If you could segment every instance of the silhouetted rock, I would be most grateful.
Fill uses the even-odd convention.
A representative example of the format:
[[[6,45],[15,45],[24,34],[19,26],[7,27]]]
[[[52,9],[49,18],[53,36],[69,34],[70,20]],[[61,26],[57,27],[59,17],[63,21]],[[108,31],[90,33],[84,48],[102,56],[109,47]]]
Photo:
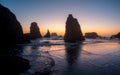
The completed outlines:
[[[25,39],[24,43],[29,43],[31,39],[32,40],[31,36],[32,37],[30,33],[25,33],[24,36],[24,41]]]
[[[51,33],[51,36],[58,36],[57,33]]]
[[[20,57],[16,56],[0,56],[0,75],[9,75],[7,74],[12,75],[20,75],[21,73],[22,72],[23,72],[30,68],[29,63],[29,61]]]
[[[42,36],[40,32],[40,30],[36,22],[32,22],[30,28],[30,33],[25,33],[24,36],[25,43],[31,42],[29,41],[32,40],[39,38],[42,38]]]
[[[0,31],[0,41],[1,45],[0,43],[0,48],[3,48],[7,46],[8,47],[10,47],[16,45],[17,43],[21,43],[23,35],[23,33],[22,28],[20,24],[17,20],[16,16],[7,8],[3,6],[0,4],[0,26],[1,24]]]
[[[44,37],[50,38],[50,33],[48,29],[47,32]]]
[[[58,40],[59,37],[58,37],[57,33],[51,33],[51,39],[56,40]]]
[[[115,37],[120,39],[120,31],[119,33],[115,35]]]
[[[116,38],[120,39],[120,31],[118,34],[114,35],[113,35],[109,38],[113,39],[111,38]]]
[[[36,22],[32,22],[30,28],[30,33],[31,39],[41,38],[42,36],[40,32],[40,30]]]
[[[7,8],[3,6],[0,4],[0,26],[1,24],[0,31],[0,44],[1,42],[0,47],[0,55],[9,54],[13,53],[15,49],[13,49],[16,45],[16,44],[24,42],[23,41],[23,32],[22,28],[20,24],[17,20],[16,16]]]
[[[95,32],[88,32],[90,33],[85,33],[85,37],[87,38],[94,39],[99,37],[97,33]]]
[[[29,61],[27,61],[27,60],[20,57],[16,56],[16,51],[19,51],[15,49],[16,44],[22,43],[23,41],[23,33],[22,28],[20,24],[17,20],[15,15],[7,8],[3,6],[0,3],[0,26],[1,24],[0,31],[0,44],[1,42],[0,47],[0,75],[5,75],[9,74],[10,75],[20,75],[21,72],[23,72],[29,68]]]
[[[67,42],[71,42],[82,41],[86,39],[84,38],[79,24],[76,18],[72,18],[74,17],[70,14],[69,15],[66,22],[66,28],[64,37],[64,41]]]

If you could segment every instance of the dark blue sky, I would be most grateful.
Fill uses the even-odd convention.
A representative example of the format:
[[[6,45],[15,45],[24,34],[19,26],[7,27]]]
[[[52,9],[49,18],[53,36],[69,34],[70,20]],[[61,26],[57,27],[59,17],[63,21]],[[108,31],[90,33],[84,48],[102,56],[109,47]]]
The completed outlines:
[[[101,35],[107,36],[118,33],[119,32],[120,26],[120,0],[0,0],[0,3],[5,6],[9,8],[17,17],[17,18],[20,22],[24,30],[24,32],[29,32],[30,23],[34,21],[37,22],[40,28],[42,33],[44,34],[47,30],[48,29],[52,32],[56,32],[61,35],[63,35],[65,30],[65,25],[66,19],[68,15],[69,14],[73,14],[74,17],[78,19],[78,20],[81,25],[81,27],[84,33],[86,32],[90,32],[94,31]]]

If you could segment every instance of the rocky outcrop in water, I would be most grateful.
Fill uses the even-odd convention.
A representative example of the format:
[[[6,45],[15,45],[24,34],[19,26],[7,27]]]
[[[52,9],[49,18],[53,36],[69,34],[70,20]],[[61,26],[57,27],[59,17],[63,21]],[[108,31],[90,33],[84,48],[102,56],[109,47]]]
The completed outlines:
[[[95,39],[99,37],[97,33],[95,32],[87,32],[89,33],[85,33],[85,36],[86,38]]]
[[[120,31],[118,34],[114,35],[113,35],[109,38],[113,39],[111,38],[116,38],[120,39]]]
[[[58,36],[57,33],[53,32],[55,33],[51,33],[51,39],[56,40],[60,39],[61,37]]]
[[[82,33],[81,28],[76,18],[73,17],[72,14],[69,14],[69,15],[66,22],[66,26],[65,29],[66,27],[65,31],[64,40],[66,42],[71,42],[82,41],[86,39],[84,38]]]
[[[30,28],[30,33],[25,33],[24,35],[24,39],[26,43],[30,41],[31,40],[37,39],[38,38],[42,38],[42,34],[41,36],[40,30],[36,22],[32,22]]]
[[[51,36],[55,37],[53,36],[57,37],[58,36],[57,33],[51,33]]]
[[[23,31],[21,26],[16,17],[9,9],[5,7],[0,4],[0,26],[1,24],[0,31],[0,44],[1,42],[0,48],[4,48],[5,46],[9,46],[10,47],[16,45],[17,43],[21,43],[23,35]]]
[[[40,30],[36,22],[32,22],[30,28],[30,33],[31,39],[41,38],[42,36],[40,32]]]
[[[47,32],[44,37],[50,38],[50,33],[48,29]]]

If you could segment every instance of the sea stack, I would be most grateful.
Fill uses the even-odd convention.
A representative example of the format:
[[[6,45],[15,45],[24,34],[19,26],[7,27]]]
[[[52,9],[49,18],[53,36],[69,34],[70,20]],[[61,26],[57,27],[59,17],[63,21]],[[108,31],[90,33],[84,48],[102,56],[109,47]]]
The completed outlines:
[[[85,39],[82,33],[80,25],[77,20],[77,19],[72,16],[72,14],[69,14],[69,15],[66,22],[66,26],[65,29],[66,27],[65,31],[64,40],[66,42],[71,42],[84,41]]]
[[[44,37],[50,38],[50,33],[48,29],[47,32]]]
[[[36,22],[32,22],[30,28],[30,33],[31,39],[41,38],[42,36],[40,32],[40,30]]]
[[[21,43],[23,36],[23,31],[21,26],[16,17],[9,9],[5,7],[0,4],[0,26],[1,24],[0,31],[0,36],[1,34],[0,39],[0,44],[1,42],[0,47],[0,48],[11,47],[19,43]]]

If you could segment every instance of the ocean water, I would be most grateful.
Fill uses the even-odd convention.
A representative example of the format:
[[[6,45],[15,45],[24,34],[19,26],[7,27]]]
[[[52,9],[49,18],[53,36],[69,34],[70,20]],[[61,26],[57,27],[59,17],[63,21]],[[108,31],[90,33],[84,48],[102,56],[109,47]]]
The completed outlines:
[[[65,43],[64,40],[60,39],[37,39],[32,41],[30,42],[32,43],[19,45],[23,51],[24,52],[20,55],[24,58],[28,59],[30,62],[31,67],[29,70],[22,74],[23,75],[40,75],[40,73],[44,72],[48,72],[50,69],[51,71],[50,75],[120,75],[120,41],[118,40],[112,40],[94,39],[87,39],[83,42],[71,43]]]

